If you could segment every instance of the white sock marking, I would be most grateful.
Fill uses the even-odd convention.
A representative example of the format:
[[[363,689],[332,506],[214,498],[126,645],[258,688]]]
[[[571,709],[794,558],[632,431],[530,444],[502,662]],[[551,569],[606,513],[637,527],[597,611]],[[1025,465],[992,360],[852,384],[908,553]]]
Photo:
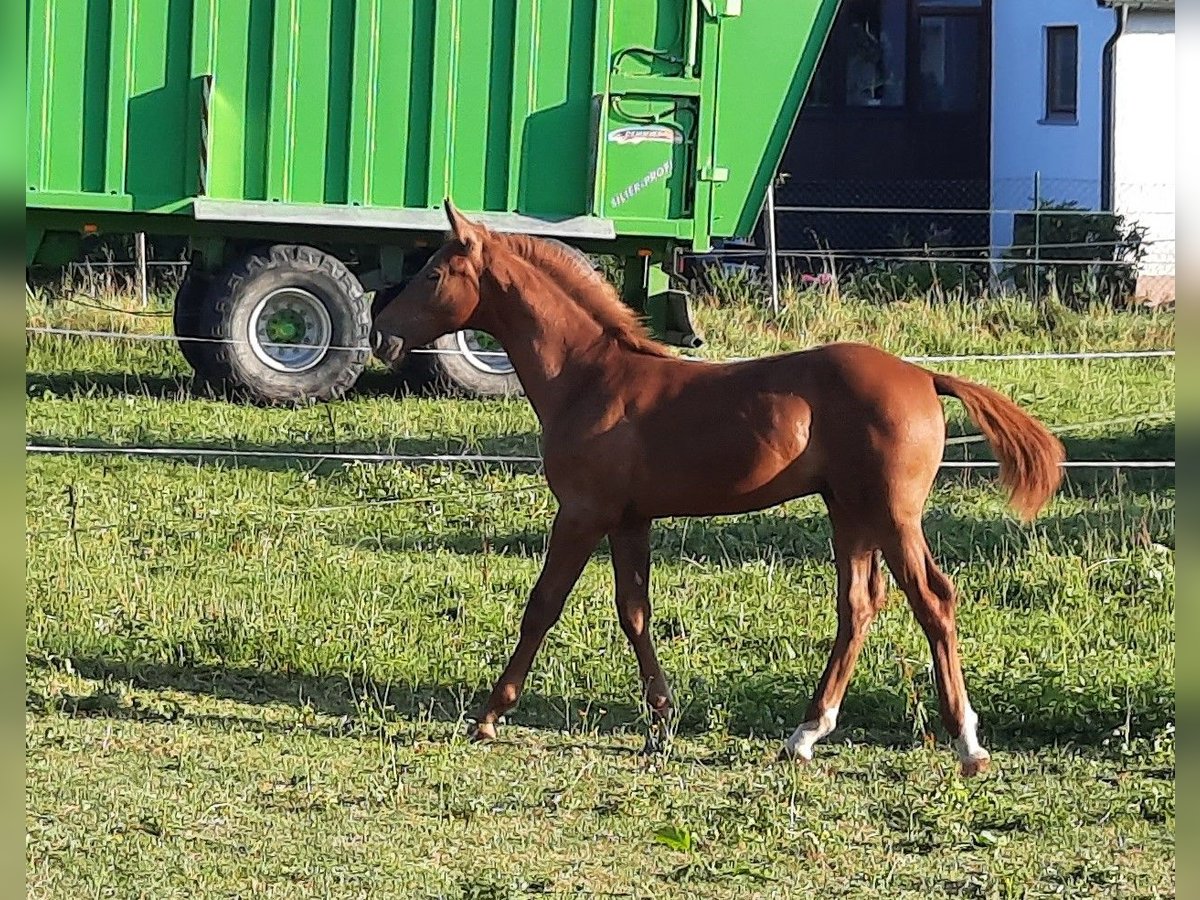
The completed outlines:
[[[807,761],[813,759],[813,747],[816,742],[829,734],[835,729],[839,708],[835,706],[827,710],[816,720],[805,722],[798,726],[786,743],[788,754],[793,757],[799,757]]]
[[[968,702],[965,707],[962,728],[960,736],[954,739],[954,746],[961,763],[989,758],[989,754],[978,742],[976,731],[978,718],[975,712]]]

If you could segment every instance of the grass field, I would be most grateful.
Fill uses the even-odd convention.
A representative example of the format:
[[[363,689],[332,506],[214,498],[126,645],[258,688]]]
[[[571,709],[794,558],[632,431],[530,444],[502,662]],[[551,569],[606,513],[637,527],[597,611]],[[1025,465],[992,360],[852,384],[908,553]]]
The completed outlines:
[[[30,897],[506,897],[572,892],[618,896],[1161,897],[1174,896],[1174,480],[1171,471],[1076,472],[1035,527],[1018,526],[987,474],[947,473],[932,498],[926,524],[937,555],[962,592],[959,620],[966,679],[995,768],[981,779],[963,781],[937,720],[927,644],[897,592],[869,637],[836,730],[807,768],[773,762],[780,741],[799,721],[833,639],[835,582],[822,506],[806,499],[760,515],[660,523],[654,537],[654,632],[683,713],[669,755],[644,757],[635,665],[615,618],[606,550],[597,552],[535,665],[524,700],[488,749],[467,744],[463,725],[511,652],[525,596],[537,573],[554,502],[531,467],[326,465],[269,459],[226,461],[31,456],[27,462],[27,874]],[[348,401],[304,410],[265,410],[189,396],[183,361],[171,345],[31,335],[27,353],[27,439],[33,443],[534,454],[537,423],[526,403],[401,397],[378,372]],[[700,307],[709,355],[751,355],[838,338],[866,338],[900,354],[1158,348],[1174,345],[1171,314],[1046,311],[1013,300],[976,306],[794,301],[777,321],[746,305]],[[940,364],[1001,389],[1058,428],[1073,459],[1173,459],[1175,359]],[[30,323],[162,332],[170,320],[30,302]],[[952,434],[975,433],[958,404],[947,402]],[[981,444],[950,446],[947,456],[985,458]]]

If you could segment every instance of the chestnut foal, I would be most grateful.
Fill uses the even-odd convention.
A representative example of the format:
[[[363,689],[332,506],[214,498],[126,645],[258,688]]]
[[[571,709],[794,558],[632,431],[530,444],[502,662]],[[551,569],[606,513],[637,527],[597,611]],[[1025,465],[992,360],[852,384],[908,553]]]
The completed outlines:
[[[1025,521],[1034,518],[1060,484],[1063,446],[1046,428],[994,390],[953,376],[935,374],[868,345],[840,343],[748,361],[711,363],[683,360],[650,338],[608,283],[558,246],[529,237],[497,234],[462,216],[447,198],[444,206],[453,233],[417,276],[376,316],[373,339],[378,354],[390,362],[446,333],[466,328],[483,330],[502,342],[541,424],[545,477],[559,504],[542,570],[527,602],[517,646],[472,731],[480,741],[495,737],[498,719],[516,704],[534,658],[597,544],[609,536],[620,623],[636,654],[647,702],[659,718],[668,714],[672,699],[650,635],[649,532],[653,519],[747,513],[815,492],[822,496],[830,514],[836,563],[838,627],[831,655],[804,718],[781,750],[781,756],[810,760],[815,742],[831,733],[866,632],[887,598],[879,556],[885,560],[926,633],[935,666],[941,715],[966,775],[985,769],[990,756],[980,745],[959,662],[953,584],[935,563],[922,529],[922,512],[942,459],[946,427],[939,395],[958,397],[996,452],[1012,506]]]

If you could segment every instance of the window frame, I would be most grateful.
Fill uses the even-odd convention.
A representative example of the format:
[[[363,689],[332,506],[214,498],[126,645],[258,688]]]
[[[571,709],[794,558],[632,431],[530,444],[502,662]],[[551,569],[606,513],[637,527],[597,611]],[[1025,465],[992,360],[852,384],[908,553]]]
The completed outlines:
[[[1077,23],[1046,24],[1043,28],[1043,57],[1044,91],[1041,124],[1078,125],[1080,73],[1079,27]],[[1054,39],[1063,35],[1069,35],[1073,45],[1074,62],[1071,89],[1071,103],[1069,107],[1057,105],[1060,85],[1057,80],[1059,68],[1056,64],[1059,45]]]
[[[912,112],[916,116],[936,118],[973,116],[988,108],[989,102],[990,47],[986,39],[988,24],[983,15],[991,16],[990,6],[950,6],[927,2],[914,4],[914,14],[912,18],[912,30],[915,35],[913,49],[909,59],[910,80],[914,87],[910,100]],[[925,19],[951,19],[974,20],[976,29],[976,38],[979,44],[979,56],[974,74],[975,78],[973,103],[968,109],[942,110],[930,108],[924,102],[921,74],[921,34],[922,24]]]

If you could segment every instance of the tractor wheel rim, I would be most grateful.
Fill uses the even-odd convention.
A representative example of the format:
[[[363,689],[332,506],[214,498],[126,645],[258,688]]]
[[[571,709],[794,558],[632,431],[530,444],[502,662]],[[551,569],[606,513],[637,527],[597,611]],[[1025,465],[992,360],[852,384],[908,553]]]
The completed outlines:
[[[325,305],[316,295],[302,288],[287,287],[275,290],[261,300],[252,313],[249,329],[251,347],[256,357],[267,366],[279,372],[298,373],[314,368],[326,355],[332,341],[333,330],[331,318]]]
[[[482,372],[492,375],[503,376],[511,374],[515,371],[508,356],[498,341],[485,333],[473,330],[456,332],[455,339],[457,348],[471,366]]]

